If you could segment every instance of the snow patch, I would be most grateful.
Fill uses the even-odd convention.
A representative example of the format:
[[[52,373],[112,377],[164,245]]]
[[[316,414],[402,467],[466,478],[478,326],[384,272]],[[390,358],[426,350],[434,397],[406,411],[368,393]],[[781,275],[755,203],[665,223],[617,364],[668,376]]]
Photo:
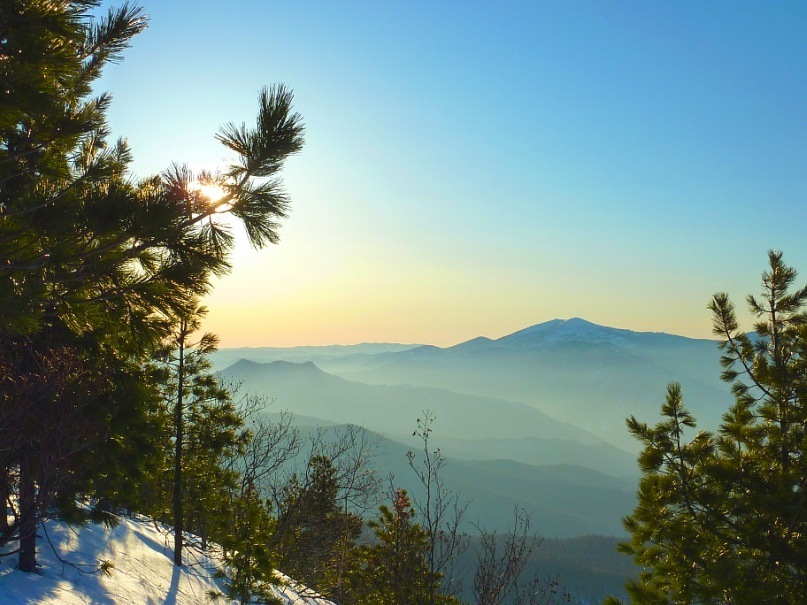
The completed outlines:
[[[167,528],[158,526],[144,518],[121,518],[118,526],[113,528],[92,524],[73,528],[57,521],[49,521],[39,533],[38,550],[39,574],[26,574],[15,569],[16,556],[0,557],[0,605],[15,605],[23,603],[50,605],[121,605],[134,603],[150,605],[194,605],[211,602],[207,594],[224,592],[222,581],[214,576],[220,563],[213,555],[192,547],[186,549],[188,563],[181,568],[173,565],[172,538]],[[289,585],[272,588],[282,602],[291,605],[334,605],[280,574]],[[106,559],[115,566],[109,575],[82,573],[74,567],[61,562],[49,545],[47,537],[63,560],[88,570]],[[231,604],[238,602],[224,598],[213,602]]]
[[[519,331],[499,339],[495,342],[502,344],[524,347],[540,347],[564,343],[609,344],[616,345],[631,345],[630,338],[638,333],[627,330],[608,327],[595,324],[579,318],[572,318],[567,320],[557,319],[542,323]]]

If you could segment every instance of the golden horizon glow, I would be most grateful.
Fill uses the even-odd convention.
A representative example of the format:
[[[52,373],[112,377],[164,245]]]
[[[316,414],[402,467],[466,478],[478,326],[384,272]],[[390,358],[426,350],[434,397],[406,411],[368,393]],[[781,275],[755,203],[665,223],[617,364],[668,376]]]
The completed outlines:
[[[412,343],[450,346],[480,336],[494,339],[545,321],[578,317],[600,325],[643,332],[665,332],[693,338],[711,338],[709,314],[705,307],[706,298],[694,302],[673,298],[670,291],[649,305],[646,285],[631,287],[630,305],[604,283],[595,284],[600,293],[595,305],[580,296],[573,282],[561,272],[546,268],[530,280],[518,279],[506,270],[477,272],[475,267],[454,269],[403,258],[395,265],[395,271],[389,271],[379,248],[374,259],[368,252],[357,259],[343,248],[336,255],[323,249],[311,250],[302,262],[293,240],[287,245],[261,252],[240,248],[236,264],[240,270],[220,280],[205,302],[211,309],[204,328],[221,336],[221,348],[248,347],[281,347],[358,344],[364,342]],[[650,290],[663,286],[656,282]]]
[[[202,184],[224,180],[236,158],[213,135],[224,124],[253,124],[257,89],[273,82],[287,82],[306,127],[304,147],[277,174],[290,201],[290,215],[279,223],[280,246],[251,251],[238,220],[216,216],[240,243],[230,257],[233,269],[205,301],[211,312],[205,325],[221,337],[222,346],[301,345],[389,341],[450,345],[478,336],[496,337],[555,318],[579,317],[604,326],[711,338],[711,318],[706,306],[715,291],[728,291],[741,314],[745,295],[757,292],[768,248],[783,250],[788,263],[804,272],[807,254],[804,156],[807,148],[803,110],[803,33],[807,3],[774,9],[738,8],[727,25],[723,12],[696,2],[686,11],[671,4],[630,5],[550,3],[409,3],[405,12],[380,3],[354,11],[332,2],[302,12],[295,3],[234,3],[225,11],[201,11],[193,28],[186,28],[182,2],[154,3],[151,25],[121,66],[105,71],[98,89],[111,91],[110,129],[130,142],[136,174],[151,175],[180,160]],[[168,56],[183,56],[190,61],[181,87]],[[200,191],[220,213],[228,209],[216,189]],[[285,23],[267,38],[260,29],[266,22]],[[154,90],[169,92],[153,103]]]

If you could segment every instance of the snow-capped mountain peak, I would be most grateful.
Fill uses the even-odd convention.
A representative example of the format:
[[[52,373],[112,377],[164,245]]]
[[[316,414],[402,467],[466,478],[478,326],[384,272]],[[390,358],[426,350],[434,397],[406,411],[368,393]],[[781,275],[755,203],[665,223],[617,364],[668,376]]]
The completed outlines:
[[[495,340],[497,344],[522,348],[540,347],[564,343],[576,343],[626,345],[637,333],[627,330],[598,325],[580,318],[556,319],[532,326]]]

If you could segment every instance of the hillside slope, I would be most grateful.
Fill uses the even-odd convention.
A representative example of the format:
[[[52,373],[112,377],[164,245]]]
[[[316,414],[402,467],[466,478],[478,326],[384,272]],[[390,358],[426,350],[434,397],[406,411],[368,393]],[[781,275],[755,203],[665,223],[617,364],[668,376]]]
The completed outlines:
[[[132,604],[155,605],[196,605],[209,602],[207,594],[211,591],[218,593],[223,590],[220,580],[214,577],[217,561],[196,549],[188,548],[189,564],[179,568],[173,565],[170,539],[166,532],[145,519],[122,518],[116,529],[93,524],[73,528],[59,522],[47,522],[46,531],[61,559],[89,569],[105,559],[111,561],[114,567],[109,575],[83,573],[59,560],[44,536],[38,541],[40,570],[38,574],[26,574],[13,569],[17,559],[12,556],[0,558],[0,605],[17,605],[23,603],[47,605],[128,605]],[[334,605],[325,599],[301,596],[291,585],[274,589],[281,602],[291,605]],[[230,600],[222,599],[215,602],[231,604]]]
[[[439,472],[445,490],[457,494],[459,502],[467,502],[469,506],[464,517],[466,531],[473,533],[477,524],[496,532],[506,532],[511,525],[513,509],[517,506],[532,514],[534,531],[546,537],[558,538],[594,534],[613,536],[624,536],[621,519],[635,508],[635,480],[618,477],[577,465],[567,464],[528,464],[507,460],[464,460],[451,457],[442,447],[440,431],[438,427],[429,442],[432,453],[439,449],[445,456],[445,465]],[[394,487],[404,488],[416,499],[424,500],[425,494],[415,471],[409,466],[407,453],[412,451],[416,468],[422,469],[423,457],[422,444],[407,444],[369,432],[367,442],[378,443],[378,450],[367,455],[381,477],[389,477]],[[313,426],[299,425],[305,442],[318,430]],[[296,461],[298,473],[302,473],[305,455]],[[334,439],[333,433],[326,432],[323,437],[325,441]],[[329,430],[337,431],[345,427],[329,426]]]

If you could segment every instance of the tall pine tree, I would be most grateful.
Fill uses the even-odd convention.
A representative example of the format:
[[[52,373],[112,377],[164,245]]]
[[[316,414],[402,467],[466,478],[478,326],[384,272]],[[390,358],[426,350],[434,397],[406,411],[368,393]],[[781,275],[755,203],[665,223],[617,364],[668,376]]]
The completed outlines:
[[[141,9],[127,4],[95,22],[89,12],[101,2],[93,0],[54,2],[38,0],[10,0],[0,5],[0,81],[5,89],[0,98],[0,350],[4,351],[3,367],[9,380],[0,394],[0,418],[20,418],[20,433],[0,432],[4,471],[3,490],[19,493],[17,520],[1,534],[7,540],[20,540],[20,569],[33,571],[35,563],[35,526],[52,502],[71,500],[71,488],[44,455],[47,445],[60,437],[28,422],[35,412],[45,417],[59,408],[70,414],[76,445],[63,456],[74,459],[74,452],[104,451],[107,463],[113,442],[131,440],[130,427],[109,423],[87,432],[83,419],[92,418],[91,406],[104,394],[112,415],[127,398],[119,396],[127,375],[138,372],[145,352],[166,333],[173,320],[189,311],[189,304],[210,289],[210,276],[228,271],[233,235],[220,218],[227,213],[243,226],[251,243],[258,247],[277,241],[278,219],[285,215],[289,202],[278,176],[286,158],[302,147],[302,127],[299,116],[291,111],[292,94],[281,86],[261,91],[256,127],[226,125],[216,137],[238,157],[216,182],[225,192],[221,200],[209,200],[193,187],[193,176],[183,167],[173,167],[160,176],[134,183],[127,172],[131,156],[123,140],[109,145],[105,113],[110,101],[108,95],[93,96],[92,86],[106,64],[117,60],[132,38],[146,26]],[[87,369],[100,359],[112,359],[108,374],[95,376],[88,392],[100,394],[69,403],[57,364],[70,350]],[[142,407],[147,398],[128,403]]]
[[[197,334],[208,309],[200,305],[185,315],[180,315],[170,335],[159,350],[158,359],[167,371],[165,375],[164,393],[172,419],[173,459],[172,519],[174,530],[174,563],[182,566],[183,535],[186,528],[186,502],[190,491],[194,491],[203,502],[206,498],[202,490],[193,488],[204,482],[209,489],[215,489],[205,478],[223,478],[223,469],[218,468],[218,458],[220,451],[237,446],[237,431],[242,423],[237,414],[229,392],[220,386],[211,372],[212,365],[207,357],[217,349],[217,338],[209,333]],[[192,505],[203,515],[198,500]],[[189,477],[186,470],[193,470]]]
[[[736,402],[724,415],[718,433],[700,432],[692,436],[697,423],[684,405],[680,385],[671,384],[662,411],[663,421],[652,427],[631,417],[628,421],[629,430],[644,444],[639,460],[643,475],[639,485],[637,509],[624,521],[632,539],[620,547],[647,570],[627,587],[633,603],[807,603],[807,340],[807,287],[795,288],[796,271],[783,262],[781,252],[769,252],[769,268],[762,274],[762,297],[747,297],[749,310],[757,319],[752,333],[741,332],[733,305],[725,293],[716,294],[709,305],[713,315],[714,332],[720,339],[724,380],[731,383]]]
[[[376,541],[363,549],[361,566],[352,574],[353,602],[370,605],[450,605],[459,603],[454,597],[442,594],[440,589],[441,574],[430,571],[428,558],[430,545],[428,532],[416,522],[416,512],[405,490],[396,490],[391,507],[381,506],[379,519],[369,523],[374,530]]]

